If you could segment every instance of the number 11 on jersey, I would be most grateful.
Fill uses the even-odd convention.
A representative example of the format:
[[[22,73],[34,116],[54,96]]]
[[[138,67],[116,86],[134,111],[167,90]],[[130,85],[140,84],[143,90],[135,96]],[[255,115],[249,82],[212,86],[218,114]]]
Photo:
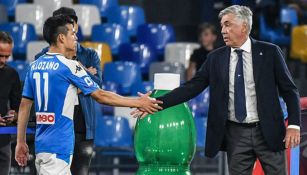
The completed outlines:
[[[44,81],[44,84],[41,88],[41,73],[35,71],[33,74],[33,78],[35,79],[36,90],[36,94],[38,103],[38,107],[39,111],[41,111],[42,103],[42,95],[44,98],[44,107],[43,111],[47,111],[48,101],[48,96],[49,92],[48,88],[49,82],[49,74],[47,72],[43,72],[42,74],[44,75],[42,77]],[[41,94],[41,89],[43,89],[43,94]]]

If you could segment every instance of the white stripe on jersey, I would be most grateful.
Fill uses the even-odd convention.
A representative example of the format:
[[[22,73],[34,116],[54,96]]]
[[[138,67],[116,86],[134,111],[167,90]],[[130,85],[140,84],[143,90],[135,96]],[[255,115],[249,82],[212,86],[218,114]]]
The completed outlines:
[[[63,108],[62,115],[63,116],[70,118],[72,120],[73,120],[74,106],[78,104],[77,88],[71,84],[70,84],[68,88],[67,89],[66,96],[65,94],[64,104]]]
[[[61,55],[57,55],[57,58],[65,65],[69,68],[72,73],[73,74],[79,77],[82,77],[88,74],[86,72],[83,68],[79,63],[78,61],[68,59]]]

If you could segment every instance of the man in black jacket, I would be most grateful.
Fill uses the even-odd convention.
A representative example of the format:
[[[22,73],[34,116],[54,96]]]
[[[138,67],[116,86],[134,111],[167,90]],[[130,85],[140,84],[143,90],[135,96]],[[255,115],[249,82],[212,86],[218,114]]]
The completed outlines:
[[[21,97],[21,93],[20,80],[17,72],[11,67],[6,64],[8,59],[12,55],[13,43],[12,37],[8,33],[0,31],[0,126],[6,126],[13,121],[16,120],[18,108],[20,103]],[[8,134],[0,134],[0,175],[8,175],[10,170],[11,160],[11,136]]]
[[[251,175],[255,160],[258,158],[266,174],[273,175],[283,175],[287,174],[286,167],[285,148],[298,146],[300,142],[300,117],[299,96],[297,88],[294,84],[286,65],[280,48],[274,44],[258,41],[249,37],[252,24],[252,13],[250,9],[244,6],[234,5],[222,10],[219,15],[221,20],[222,34],[226,46],[217,49],[209,53],[206,61],[202,66],[193,79],[164,96],[157,98],[163,102],[162,109],[187,101],[203,91],[206,87],[210,85],[210,101],[207,128],[205,155],[211,157],[215,156],[219,150],[226,151],[227,153],[230,174],[235,175],[243,174]],[[279,100],[279,95],[283,98],[287,105],[289,126],[286,128]],[[142,110],[136,110],[132,115],[145,117],[146,113],[142,113]]]

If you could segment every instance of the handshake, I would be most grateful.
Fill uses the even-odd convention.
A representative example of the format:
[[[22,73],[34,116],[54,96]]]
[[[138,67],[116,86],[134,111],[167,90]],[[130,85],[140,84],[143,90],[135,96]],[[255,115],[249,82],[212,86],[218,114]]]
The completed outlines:
[[[129,114],[131,115],[135,118],[139,118],[142,119],[149,114],[152,114],[158,111],[164,109],[158,104],[163,104],[163,102],[155,99],[156,98],[151,98],[150,96],[152,92],[150,91],[145,94],[143,94],[139,92],[138,94],[139,98],[138,99],[140,102],[140,106],[138,107],[133,111]]]

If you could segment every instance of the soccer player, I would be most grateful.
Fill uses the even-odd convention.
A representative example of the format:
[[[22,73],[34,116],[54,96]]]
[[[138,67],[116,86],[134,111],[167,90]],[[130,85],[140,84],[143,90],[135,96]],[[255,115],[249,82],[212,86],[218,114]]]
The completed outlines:
[[[86,95],[91,95],[97,102],[110,105],[142,108],[148,112],[152,113],[156,111],[160,108],[157,104],[161,102],[148,98],[149,92],[146,97],[136,98],[129,98],[123,97],[111,92],[99,89],[98,85],[90,78],[83,68],[77,61],[71,60],[66,58],[76,49],[77,38],[73,25],[73,20],[67,16],[55,16],[47,19],[44,24],[43,33],[44,39],[50,44],[49,52],[39,58],[31,64],[31,67],[27,74],[24,86],[21,103],[19,111],[17,141],[15,158],[20,166],[25,166],[28,159],[28,147],[26,143],[26,128],[32,103],[35,102],[35,107],[37,124],[35,140],[35,148],[36,158],[35,163],[38,174],[47,174],[62,175],[71,174],[70,167],[73,152],[74,142],[73,117],[74,105],[78,103],[77,88],[81,89],[82,93]]]
[[[79,104],[74,106],[74,128],[75,136],[74,151],[73,158],[71,164],[71,173],[74,175],[89,175],[89,169],[93,153],[94,142],[94,138],[96,127],[96,117],[95,104],[94,99],[89,96],[86,96],[78,91]],[[83,47],[80,43],[77,43],[76,52],[72,52],[71,57],[66,57],[70,59],[74,59],[78,60],[80,64],[82,64],[86,71],[93,81],[99,85],[103,84],[102,83],[102,70],[100,64],[100,59],[96,51],[90,48]],[[78,33],[79,28],[78,25],[78,17],[74,9],[69,7],[61,7],[53,12],[53,16],[63,15],[68,16],[73,19],[75,32]],[[35,60],[49,51],[49,47],[45,47],[39,54],[35,55]]]

